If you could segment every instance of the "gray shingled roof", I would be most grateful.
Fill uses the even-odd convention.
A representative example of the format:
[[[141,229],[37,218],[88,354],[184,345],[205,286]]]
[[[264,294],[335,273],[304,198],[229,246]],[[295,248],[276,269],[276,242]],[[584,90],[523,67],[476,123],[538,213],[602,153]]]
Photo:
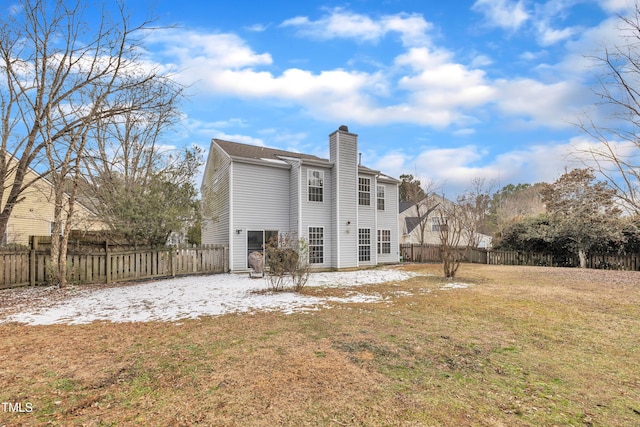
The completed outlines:
[[[414,206],[415,204],[412,202],[404,201],[400,201],[399,204],[399,211],[400,213]]]
[[[280,160],[279,156],[289,157],[329,163],[329,160],[315,156],[306,154],[287,151],[265,147],[222,140],[218,139],[213,140],[228,154],[233,157],[255,159],[263,159]]]
[[[323,162],[330,166],[330,160],[302,153],[288,151],[271,148],[240,143],[218,139],[213,140],[229,155],[236,158],[259,159],[281,160],[280,157],[298,158],[303,160],[311,160],[317,162]],[[359,165],[360,172],[376,175],[380,174],[380,171]],[[391,180],[395,180],[394,178],[386,177]]]

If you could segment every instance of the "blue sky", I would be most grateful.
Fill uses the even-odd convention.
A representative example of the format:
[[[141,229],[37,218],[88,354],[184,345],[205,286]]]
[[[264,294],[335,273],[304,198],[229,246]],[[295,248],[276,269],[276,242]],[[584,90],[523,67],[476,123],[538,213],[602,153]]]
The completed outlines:
[[[188,85],[189,100],[183,104],[185,116],[177,138],[166,143],[179,146],[194,143],[207,148],[214,137],[328,157],[328,135],[343,124],[358,135],[364,164],[394,177],[407,172],[436,183],[448,197],[463,191],[474,178],[483,178],[499,187],[512,183],[554,181],[566,167],[576,167],[565,157],[572,147],[587,143],[585,135],[574,125],[585,111],[598,118],[593,91],[594,70],[586,56],[599,54],[605,44],[616,43],[618,15],[630,9],[628,0],[560,0],[538,1],[487,0],[442,2],[401,0],[336,2],[300,1],[259,2],[238,0],[230,2],[157,0],[149,10],[147,2],[126,1],[134,19],[152,11],[163,25],[176,25],[153,33],[148,40],[149,60],[174,73],[177,80]]]

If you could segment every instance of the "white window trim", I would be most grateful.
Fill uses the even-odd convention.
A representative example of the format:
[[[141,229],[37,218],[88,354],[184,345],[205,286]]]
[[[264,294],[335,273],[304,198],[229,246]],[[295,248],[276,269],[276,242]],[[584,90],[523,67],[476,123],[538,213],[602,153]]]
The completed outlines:
[[[378,229],[377,250],[378,248],[377,253],[380,255],[386,255],[391,254],[391,230],[389,229]],[[389,251],[384,253],[383,248],[383,244],[388,244]],[[385,233],[383,232],[387,232],[388,238],[389,239],[383,240]]]
[[[371,206],[371,190],[372,182],[371,178],[362,177],[358,177],[358,205],[361,206]],[[368,186],[368,191],[366,190],[362,190],[361,188],[361,180],[365,180],[368,181],[368,184],[362,184]],[[367,194],[369,195],[368,200],[368,204],[361,203],[362,199],[361,195],[365,195],[363,194]]]
[[[307,201],[317,203],[324,203],[325,195],[324,188],[325,188],[324,184],[325,182],[324,175],[324,171],[316,169],[307,169]],[[322,191],[322,201],[316,200],[310,200],[311,195],[310,188],[320,188]],[[316,178],[312,176],[314,172],[320,172],[320,186],[311,186],[311,180]]]
[[[385,196],[386,190],[384,185],[377,185],[376,190],[376,206],[377,210],[385,211],[386,207],[386,203]],[[382,210],[380,207],[379,201],[382,200]],[[380,197],[380,190],[382,190],[381,193],[382,193],[382,197]]]
[[[309,263],[315,265],[321,265],[325,263],[325,235],[324,231],[325,227],[320,226],[318,227],[310,226],[308,228],[309,250]],[[311,262],[311,246],[316,247],[322,247],[322,262]],[[322,244],[318,245],[319,244],[312,244],[311,233],[312,235],[311,229],[321,230],[322,236]]]
[[[359,262],[369,262],[372,260],[371,241],[371,228],[358,228],[358,258]],[[368,259],[361,259],[361,249],[368,248]],[[368,231],[367,236],[368,234],[368,243],[362,243],[361,240],[364,231]]]

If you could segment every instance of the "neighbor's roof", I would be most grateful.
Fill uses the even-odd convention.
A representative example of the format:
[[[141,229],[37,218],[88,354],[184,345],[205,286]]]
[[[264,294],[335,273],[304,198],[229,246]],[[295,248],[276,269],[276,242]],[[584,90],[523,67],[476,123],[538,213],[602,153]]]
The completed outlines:
[[[399,212],[401,213],[415,205],[413,202],[405,201],[400,201],[399,204]]]

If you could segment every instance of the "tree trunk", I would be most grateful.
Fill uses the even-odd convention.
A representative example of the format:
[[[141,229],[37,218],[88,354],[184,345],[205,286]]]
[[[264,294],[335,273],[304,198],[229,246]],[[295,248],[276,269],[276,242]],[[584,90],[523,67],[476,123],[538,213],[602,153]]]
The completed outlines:
[[[66,287],[66,249],[67,239],[62,239],[65,230],[62,223],[64,208],[63,206],[65,194],[61,183],[57,177],[56,179],[53,179],[55,189],[54,194],[54,220],[52,233],[51,252],[51,275],[50,280],[52,285],[57,285],[61,288]]]
[[[459,265],[459,261],[456,256],[455,253],[451,252],[451,248],[446,248],[443,257],[443,266],[445,278],[452,279],[454,278],[457,271]]]
[[[587,260],[586,253],[584,249],[579,249],[578,253],[580,265],[580,268],[586,268],[587,266]]]
[[[50,253],[51,261],[49,275],[49,281],[51,285],[63,287],[62,283],[60,282],[59,265],[60,243],[60,225],[58,221],[54,221],[52,229],[51,242]]]

